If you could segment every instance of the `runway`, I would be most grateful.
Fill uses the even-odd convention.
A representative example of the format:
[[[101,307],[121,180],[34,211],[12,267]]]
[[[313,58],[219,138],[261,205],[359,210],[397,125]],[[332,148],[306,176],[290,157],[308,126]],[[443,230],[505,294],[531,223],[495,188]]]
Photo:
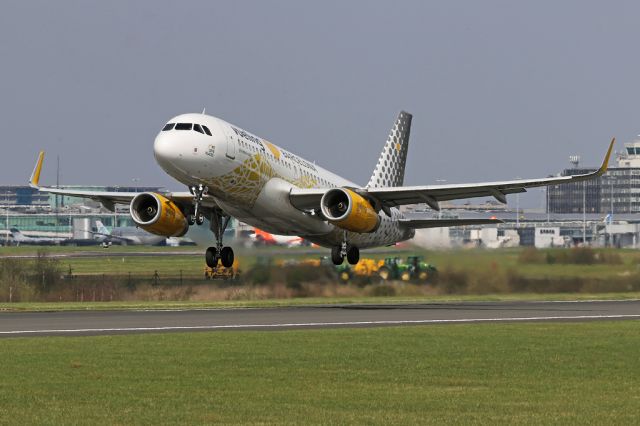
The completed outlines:
[[[627,301],[524,302],[486,302],[368,305],[322,305],[299,307],[224,309],[103,311],[41,312],[0,312],[0,337],[67,335],[92,335],[132,333],[229,330],[271,330],[344,327],[398,326],[463,323],[473,323],[565,321],[628,320],[640,319],[640,300]]]

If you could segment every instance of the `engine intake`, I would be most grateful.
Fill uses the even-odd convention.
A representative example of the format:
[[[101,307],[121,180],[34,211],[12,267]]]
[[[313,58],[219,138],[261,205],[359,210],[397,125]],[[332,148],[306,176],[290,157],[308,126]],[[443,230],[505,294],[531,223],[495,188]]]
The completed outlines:
[[[167,237],[179,237],[184,235],[187,231],[189,227],[186,217],[175,203],[162,195],[155,193],[141,193],[133,198],[130,205],[130,213],[133,220],[139,227],[151,233]]]
[[[355,232],[364,233],[374,232],[378,227],[380,223],[380,217],[367,200],[363,197],[351,190],[344,188],[335,188],[327,191],[323,196],[321,200],[321,209],[322,213],[327,219],[331,223],[343,229]]]

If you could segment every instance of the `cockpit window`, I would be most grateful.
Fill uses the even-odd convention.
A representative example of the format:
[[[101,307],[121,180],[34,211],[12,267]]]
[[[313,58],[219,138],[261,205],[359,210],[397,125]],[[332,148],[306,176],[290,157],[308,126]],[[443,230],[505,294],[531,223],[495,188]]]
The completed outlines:
[[[208,136],[212,136],[212,134],[208,127],[204,125],[202,127],[204,131]]]
[[[191,130],[192,128],[192,123],[178,123],[175,125],[175,129],[178,130]]]
[[[175,123],[167,123],[162,130],[163,131],[167,131],[173,129],[173,128],[175,125]]]
[[[204,133],[200,125],[198,124],[194,124],[194,125],[193,129],[198,132],[200,133]]]

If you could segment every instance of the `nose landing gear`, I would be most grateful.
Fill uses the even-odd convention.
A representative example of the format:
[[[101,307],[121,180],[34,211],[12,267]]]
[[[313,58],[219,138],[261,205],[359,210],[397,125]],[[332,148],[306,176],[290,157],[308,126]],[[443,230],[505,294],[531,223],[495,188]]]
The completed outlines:
[[[195,225],[193,224],[202,225],[204,222],[204,216],[202,212],[200,212],[200,203],[202,202],[203,198],[208,192],[208,187],[199,184],[197,187],[195,186],[188,187],[190,191],[193,195],[194,200],[193,202],[194,206],[194,210],[193,214],[188,215],[187,219],[188,225]]]
[[[216,239],[216,246],[207,248],[205,255],[205,260],[208,267],[215,268],[218,264],[218,260],[225,267],[231,267],[234,262],[235,256],[232,248],[227,246],[223,246],[223,234],[227,227],[230,220],[230,216],[224,214],[221,210],[215,209],[211,215],[211,227]]]

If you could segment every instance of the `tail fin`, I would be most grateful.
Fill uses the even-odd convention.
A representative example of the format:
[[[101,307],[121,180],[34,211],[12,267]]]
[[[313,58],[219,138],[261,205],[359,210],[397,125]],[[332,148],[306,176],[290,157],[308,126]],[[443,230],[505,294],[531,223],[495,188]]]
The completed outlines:
[[[11,228],[10,231],[10,233],[15,242],[22,242],[26,240],[25,236],[23,235],[19,229],[15,228]]]
[[[101,234],[106,235],[110,235],[111,233],[103,224],[100,220],[96,220],[96,228],[98,233]]]
[[[393,187],[402,186],[404,177],[406,159],[408,148],[412,115],[402,110],[396,120],[393,127],[390,132],[383,150],[380,156],[374,171],[367,186],[368,188],[385,187]]]

